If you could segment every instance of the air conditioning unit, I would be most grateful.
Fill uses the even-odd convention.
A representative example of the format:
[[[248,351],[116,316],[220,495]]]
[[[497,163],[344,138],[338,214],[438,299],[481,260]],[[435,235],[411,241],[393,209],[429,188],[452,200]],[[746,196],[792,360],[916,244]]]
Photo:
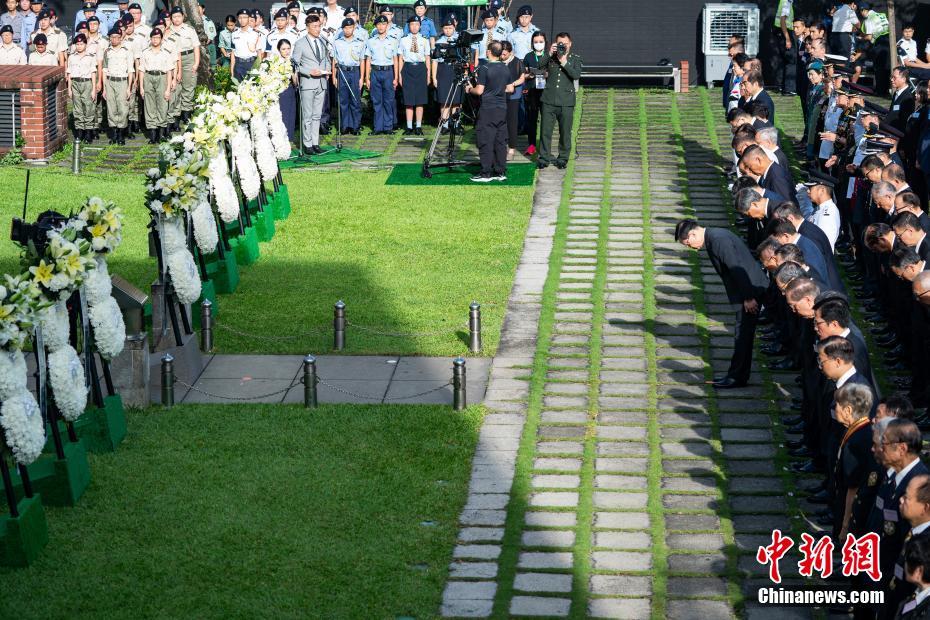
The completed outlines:
[[[734,4],[710,3],[705,5],[702,13],[703,25],[702,51],[705,58],[705,79],[709,87],[715,80],[720,82],[724,79],[729,62],[727,46],[731,35],[740,35],[745,37],[745,52],[752,57],[758,53],[759,41],[759,7],[754,4]]]

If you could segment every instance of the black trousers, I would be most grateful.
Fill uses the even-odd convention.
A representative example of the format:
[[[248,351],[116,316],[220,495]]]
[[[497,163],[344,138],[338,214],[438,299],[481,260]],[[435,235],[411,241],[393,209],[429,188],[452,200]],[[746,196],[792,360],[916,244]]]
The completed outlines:
[[[506,170],[507,142],[507,109],[487,106],[482,106],[476,126],[476,138],[481,164],[481,172],[485,174],[504,174]]]
[[[519,132],[519,111],[521,99],[507,99],[507,116],[508,148],[516,148]]]
[[[528,140],[528,145],[536,146],[538,124],[541,105],[540,99],[543,91],[538,89],[533,88],[528,91],[525,96],[526,116],[525,129]]]
[[[798,52],[789,29],[789,36],[792,40],[792,45],[791,49],[786,49],[783,33],[779,30],[776,37],[775,37],[782,60],[779,75],[779,83],[782,94],[793,93],[797,93],[797,77],[796,73],[797,69],[797,56]]]
[[[733,308],[736,313],[735,336],[734,350],[729,369],[727,374],[738,382],[746,382],[750,379],[755,331],[758,320],[758,314],[749,313],[745,311],[742,304],[734,304]]]

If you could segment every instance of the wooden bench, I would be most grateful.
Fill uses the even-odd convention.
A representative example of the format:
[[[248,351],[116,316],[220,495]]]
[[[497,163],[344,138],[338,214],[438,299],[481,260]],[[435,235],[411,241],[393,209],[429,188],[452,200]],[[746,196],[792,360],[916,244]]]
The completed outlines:
[[[661,80],[663,84],[671,84],[676,92],[688,92],[689,74],[687,61],[681,61],[680,66],[670,65],[584,65],[581,79],[591,81],[640,80]]]

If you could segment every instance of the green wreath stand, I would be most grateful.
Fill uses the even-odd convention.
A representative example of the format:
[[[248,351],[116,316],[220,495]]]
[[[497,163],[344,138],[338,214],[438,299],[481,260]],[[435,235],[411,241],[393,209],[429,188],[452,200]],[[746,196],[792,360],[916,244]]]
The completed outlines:
[[[48,542],[48,533],[47,522],[42,501],[39,494],[35,494],[30,498],[23,498],[18,501],[17,508],[18,515],[14,517],[9,514],[0,516],[0,566],[21,568],[31,565],[38,557]]]
[[[63,445],[64,458],[59,460],[53,445],[51,452],[45,452],[33,463],[27,467],[28,472],[34,491],[42,496],[44,504],[50,506],[75,506],[88,487],[90,479],[90,469],[86,450],[82,441],[72,442],[64,438]],[[14,471],[11,476],[19,497],[23,495],[21,478]],[[67,438],[67,432],[61,433]]]
[[[127,433],[124,407],[119,393],[111,396],[105,396],[103,407],[89,407],[74,424],[75,430],[82,441],[87,451],[93,453],[105,453],[115,451]]]

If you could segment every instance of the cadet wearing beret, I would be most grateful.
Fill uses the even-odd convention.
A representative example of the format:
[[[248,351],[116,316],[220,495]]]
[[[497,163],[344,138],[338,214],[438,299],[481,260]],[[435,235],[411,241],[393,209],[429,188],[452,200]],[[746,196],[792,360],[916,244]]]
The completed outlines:
[[[296,25],[291,26],[299,35],[304,34],[306,27],[304,21],[305,15],[301,13],[301,5],[297,0],[293,0],[287,4],[287,9],[289,16],[295,18],[292,22],[296,20]]]
[[[35,36],[40,33],[46,36],[47,46],[47,51],[56,55],[59,64],[64,65],[65,59],[65,53],[67,46],[67,38],[61,30],[52,26],[51,21],[51,13],[47,10],[43,10],[37,16],[37,24],[38,28],[30,37],[30,42],[34,45],[33,41]]]
[[[280,55],[278,49],[278,45],[281,40],[287,40],[292,47],[296,41],[299,35],[290,25],[289,15],[286,9],[281,8],[274,16],[274,28],[268,35],[266,39],[267,43],[266,53],[275,56]]]
[[[0,28],[0,41],[3,41],[0,45],[0,65],[25,65],[27,60],[22,48],[13,43],[13,28],[9,25],[5,25]]]
[[[147,45],[152,28],[146,24],[142,17],[142,9],[140,4],[135,2],[130,4],[128,10],[133,20],[134,32],[145,39]]]
[[[380,15],[375,21],[375,34],[367,40],[365,52],[366,61],[365,76],[365,85],[370,94],[373,110],[373,135],[390,134],[394,132],[394,123],[396,119],[396,111],[395,90],[398,83],[394,58],[400,40],[389,35],[389,19],[384,15]]]
[[[28,60],[28,64],[32,66],[59,66],[58,54],[52,52],[48,50],[47,39],[46,35],[39,33],[33,37],[33,44],[35,48],[29,56]]]
[[[365,42],[358,37],[356,33],[364,33],[364,29],[357,28],[355,20],[347,16],[342,22],[342,28],[333,44],[335,59],[337,65],[333,77],[338,93],[338,102],[340,107],[341,123],[340,131],[344,134],[353,134],[358,135],[361,122],[361,88],[363,84],[362,67],[365,56]]]
[[[238,28],[232,35],[233,53],[230,58],[231,73],[236,80],[242,80],[251,68],[260,51],[259,46],[261,35],[252,28],[249,22],[250,12],[246,9],[240,9],[237,13]]]
[[[422,126],[423,108],[428,102],[428,85],[430,81],[430,43],[429,39],[420,34],[420,17],[413,15],[408,18],[407,23],[410,33],[402,38],[398,45],[396,53],[400,83],[405,108],[407,126],[403,135],[423,135]],[[416,125],[414,128],[414,115],[416,119]]]
[[[498,23],[506,32],[508,35],[513,29],[513,25],[508,18],[507,18],[503,0],[490,0],[488,3],[488,10],[492,12],[498,18]]]
[[[384,17],[387,21],[388,26],[387,31],[387,37],[398,40],[403,36],[403,32],[393,21],[394,12],[392,6],[387,4],[382,4],[379,8],[379,17]],[[377,28],[374,28],[370,34],[372,37],[376,34]],[[376,18],[375,24],[377,27],[378,22]]]
[[[93,142],[96,126],[95,114],[97,63],[96,56],[87,50],[87,38],[85,34],[80,33],[75,36],[73,41],[75,50],[68,58],[66,71],[67,83],[72,103],[72,109],[73,121],[76,137],[82,141]]]
[[[134,56],[132,51],[123,44],[120,26],[114,26],[108,33],[110,44],[98,60],[98,78],[101,82],[103,98],[106,102],[107,121],[110,141],[111,144],[125,144],[125,133],[128,123],[129,103],[134,87]]]
[[[163,34],[160,28],[156,27],[150,32],[150,46],[140,55],[138,72],[139,90],[144,99],[145,124],[149,135],[149,142],[153,144],[168,136],[167,122],[168,124],[167,110],[170,97],[174,71],[177,65],[176,56],[162,47]]]
[[[474,64],[483,64],[487,63],[487,47],[491,41],[505,41],[510,31],[499,23],[498,16],[496,12],[489,10],[484,10],[480,16],[484,25],[482,29],[483,36],[478,42],[474,43],[472,47],[475,51]]]
[[[429,40],[431,49],[434,47],[438,33],[436,26],[433,20],[426,16],[427,10],[427,5],[426,0],[416,0],[413,5],[415,15],[420,19],[420,34]],[[410,34],[409,21],[404,30],[404,35]]]
[[[359,20],[359,16],[356,7],[350,5],[344,12],[344,18],[352,19],[356,27],[353,32],[353,37],[363,43],[366,42],[370,35],[362,26]],[[336,35],[335,39],[338,40],[344,36],[343,31],[339,31]]]
[[[528,5],[522,5],[517,12],[517,27],[509,33],[507,39],[512,44],[514,56],[522,61],[532,50],[532,37],[539,29],[532,22],[533,14],[532,7]]]
[[[96,15],[96,2],[90,1],[82,3],[75,15],[74,26],[74,30],[77,31],[78,26],[81,22],[85,22],[92,16]]]

